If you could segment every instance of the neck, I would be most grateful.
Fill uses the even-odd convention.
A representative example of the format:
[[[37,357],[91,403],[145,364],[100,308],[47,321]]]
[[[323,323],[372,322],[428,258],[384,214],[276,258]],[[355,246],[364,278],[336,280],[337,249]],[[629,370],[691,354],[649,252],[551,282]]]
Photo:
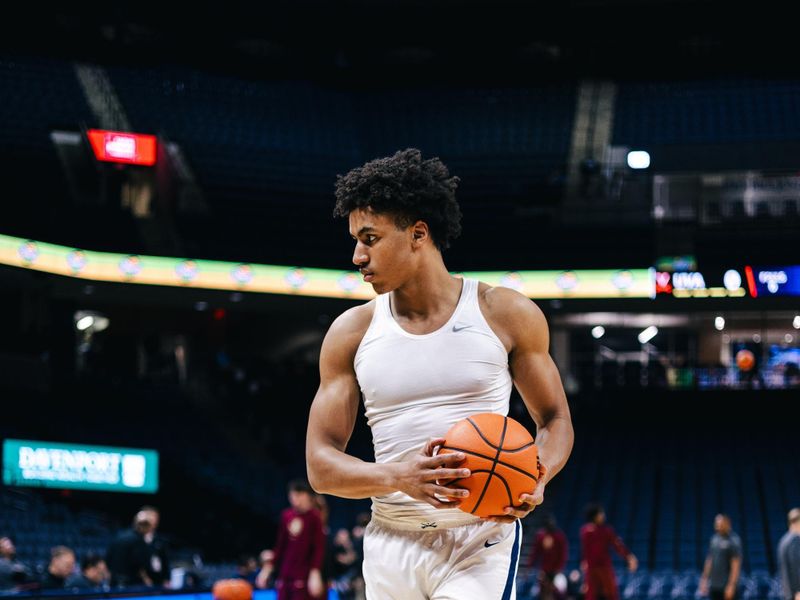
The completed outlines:
[[[797,524],[792,524],[789,528],[790,531],[796,534],[800,534],[800,523],[795,523]]]
[[[450,274],[445,266],[440,253],[432,253],[428,258],[421,263],[414,276],[392,292],[392,301],[395,312],[408,318],[419,317],[426,317],[436,312],[444,305],[449,305],[458,301],[462,286],[462,282]]]

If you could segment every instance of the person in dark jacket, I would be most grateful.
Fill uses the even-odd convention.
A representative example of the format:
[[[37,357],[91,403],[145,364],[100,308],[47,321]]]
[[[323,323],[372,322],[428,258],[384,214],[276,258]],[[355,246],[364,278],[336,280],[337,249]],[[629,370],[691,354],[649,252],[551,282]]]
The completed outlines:
[[[108,571],[105,560],[100,555],[93,553],[88,553],[81,561],[81,573],[67,581],[66,587],[71,590],[84,590],[103,591],[107,589],[108,583]]]
[[[145,506],[135,515],[132,529],[121,533],[109,547],[106,558],[111,574],[112,587],[129,587],[133,586],[168,587],[170,573],[166,542],[157,533],[160,517],[159,510],[150,506]]]

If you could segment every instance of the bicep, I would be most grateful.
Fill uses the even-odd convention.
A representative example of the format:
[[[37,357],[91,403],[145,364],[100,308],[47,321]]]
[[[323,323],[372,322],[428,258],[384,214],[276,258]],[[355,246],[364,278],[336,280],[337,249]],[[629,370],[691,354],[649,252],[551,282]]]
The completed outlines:
[[[309,454],[321,446],[332,446],[343,452],[354,428],[360,399],[359,387],[354,369],[353,360],[357,338],[345,332],[332,328],[323,343],[320,355],[320,385],[310,410],[307,442]]]
[[[355,377],[345,373],[324,379],[321,383],[310,410],[308,430],[308,447],[312,451],[321,445],[331,445],[339,450],[344,451],[351,435],[356,421],[360,397]]]

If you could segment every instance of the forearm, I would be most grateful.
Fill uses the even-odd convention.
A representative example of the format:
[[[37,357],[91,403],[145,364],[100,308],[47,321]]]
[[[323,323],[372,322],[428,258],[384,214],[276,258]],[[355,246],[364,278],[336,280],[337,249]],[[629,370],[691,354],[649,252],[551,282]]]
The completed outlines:
[[[728,582],[728,586],[734,587],[737,585],[740,574],[741,566],[741,560],[735,560],[732,562],[730,574]]]
[[[546,468],[545,483],[553,478],[565,465],[570,455],[573,446],[574,436],[572,423],[569,415],[556,416],[548,420],[546,424],[538,428],[536,439],[539,455],[539,460]]]
[[[307,465],[310,484],[316,492],[352,499],[360,499],[382,495],[397,491],[395,484],[395,463],[382,464],[363,461],[331,446],[327,446],[314,451],[308,456]]]
[[[704,564],[703,572],[702,573],[701,577],[704,579],[708,579],[710,575],[711,567],[711,561],[708,557]]]

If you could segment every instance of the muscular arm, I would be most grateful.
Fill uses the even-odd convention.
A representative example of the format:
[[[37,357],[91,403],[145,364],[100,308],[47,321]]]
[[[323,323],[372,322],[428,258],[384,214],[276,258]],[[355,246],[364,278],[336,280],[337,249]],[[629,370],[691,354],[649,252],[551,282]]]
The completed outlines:
[[[369,463],[344,453],[354,427],[360,398],[353,362],[358,345],[369,324],[367,311],[355,309],[342,314],[332,325],[323,342],[320,357],[320,386],[311,407],[307,434],[306,457],[310,484],[318,492],[349,498],[365,498],[393,492],[392,477],[388,465]]]
[[[469,471],[453,468],[465,458],[456,453],[432,456],[434,446],[442,444],[444,440],[432,440],[414,460],[394,463],[379,463],[367,462],[346,454],[345,449],[353,431],[360,400],[359,388],[354,369],[355,354],[372,317],[372,306],[365,305],[346,312],[333,323],[323,343],[320,358],[320,386],[311,407],[307,436],[306,457],[309,482],[317,492],[348,498],[364,498],[402,491],[417,499],[425,501],[438,508],[452,507],[457,500],[465,496],[465,490],[447,487],[436,483],[469,476]],[[436,498],[435,494],[452,499],[446,503]]]
[[[539,460],[547,469],[539,489],[562,469],[572,450],[574,434],[568,404],[558,371],[549,353],[549,333],[545,317],[539,308],[527,298],[516,292],[505,288],[490,288],[484,295],[487,311],[490,316],[490,323],[510,351],[510,368],[515,385],[537,427],[536,443],[539,450]]]

